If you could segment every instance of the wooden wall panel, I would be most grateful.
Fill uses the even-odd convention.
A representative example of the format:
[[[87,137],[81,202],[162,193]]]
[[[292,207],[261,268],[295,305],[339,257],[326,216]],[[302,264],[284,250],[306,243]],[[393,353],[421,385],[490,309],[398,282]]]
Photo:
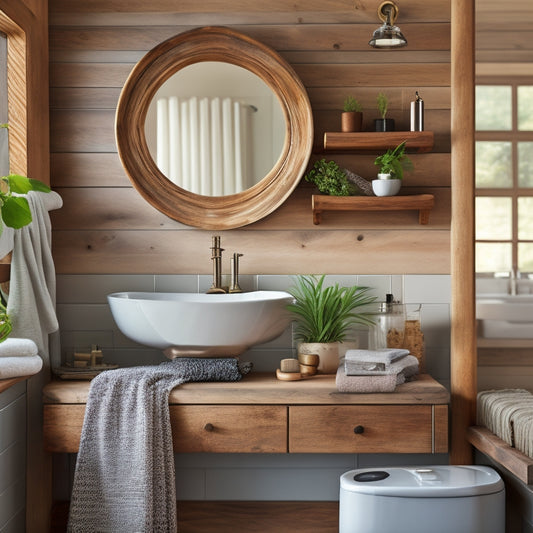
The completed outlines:
[[[505,2],[498,0],[476,0],[476,64],[484,64],[484,75],[497,75],[503,73],[498,63],[513,64],[531,63],[533,58],[533,44],[531,38],[531,22],[533,18],[533,2],[526,0],[509,0]]]
[[[321,158],[331,159],[367,178],[375,176],[374,154],[324,153],[322,145],[324,131],[339,131],[341,105],[348,93],[356,96],[364,106],[365,127],[370,129],[377,112],[374,102],[379,91],[386,92],[390,100],[390,116],[397,120],[397,129],[407,129],[410,102],[418,89],[426,102],[426,128],[435,132],[435,148],[430,154],[412,154],[415,170],[404,178],[404,193],[433,192],[437,201],[427,226],[419,226],[417,212],[325,213],[321,226],[312,225],[310,199],[313,189],[303,182],[281,208],[263,220],[242,229],[224,232],[223,240],[246,255],[243,268],[247,273],[342,272],[376,273],[376,265],[382,265],[383,273],[449,273],[450,173],[450,0],[437,0],[430,5],[424,0],[407,0],[401,4],[398,22],[410,43],[402,50],[374,50],[366,44],[377,25],[378,0],[346,0],[315,0],[290,2],[275,0],[264,5],[236,0],[202,2],[155,0],[148,4],[134,0],[50,0],[50,47],[51,163],[52,184],[66,200],[63,209],[53,214],[55,260],[58,273],[185,273],[210,271],[201,240],[210,240],[211,233],[186,227],[158,213],[140,197],[126,177],[116,153],[114,134],[114,111],[120,91],[133,65],[155,44],[182,31],[201,25],[227,25],[269,44],[289,61],[308,89],[315,122],[315,145],[310,164]]]

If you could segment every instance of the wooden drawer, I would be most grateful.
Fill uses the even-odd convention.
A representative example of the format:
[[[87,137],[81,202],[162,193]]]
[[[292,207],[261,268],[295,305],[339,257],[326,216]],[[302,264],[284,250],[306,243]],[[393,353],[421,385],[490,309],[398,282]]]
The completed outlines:
[[[287,453],[287,407],[278,405],[190,405],[184,406],[172,405],[170,408],[174,447],[177,452],[268,453]]]
[[[402,406],[392,405],[375,405],[357,406],[290,406],[289,411],[289,452],[294,453],[431,453],[435,451],[433,443],[433,410],[431,405]]]
[[[287,410],[286,406],[252,405],[170,405],[170,412],[174,449],[178,452],[207,452],[236,453],[240,452],[259,453],[287,453]],[[74,453],[78,451],[85,409],[84,403],[76,405],[44,405],[44,433],[45,449],[50,452],[67,453]]]

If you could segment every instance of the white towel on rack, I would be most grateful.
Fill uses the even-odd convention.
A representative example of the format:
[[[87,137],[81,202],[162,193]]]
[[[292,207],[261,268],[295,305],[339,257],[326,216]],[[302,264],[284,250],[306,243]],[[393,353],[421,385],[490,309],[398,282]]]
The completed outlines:
[[[7,310],[13,324],[13,337],[29,338],[36,343],[39,353],[47,363],[49,358],[48,343],[48,335],[58,329],[58,325],[55,309],[55,270],[51,250],[51,225],[48,211],[62,206],[62,198],[53,191],[48,193],[31,191],[26,195],[32,214],[32,223],[17,230],[14,235],[14,244],[11,268],[10,291],[8,301]]]

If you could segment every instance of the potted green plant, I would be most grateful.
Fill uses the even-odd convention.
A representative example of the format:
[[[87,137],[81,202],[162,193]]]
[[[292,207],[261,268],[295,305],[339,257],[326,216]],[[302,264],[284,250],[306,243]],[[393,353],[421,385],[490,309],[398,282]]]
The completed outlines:
[[[380,118],[374,120],[375,127],[375,131],[381,132],[390,131],[395,131],[395,123],[394,119],[386,118],[388,110],[388,97],[384,93],[380,92],[377,97],[377,107]]]
[[[342,169],[334,160],[328,161],[322,159],[315,162],[314,166],[305,176],[305,180],[315,185],[321,193],[336,196],[365,195],[372,196],[372,188],[369,181],[354,173],[346,169]]]
[[[406,140],[393,149],[389,149],[383,154],[379,156],[375,159],[374,164],[380,168],[377,177],[378,179],[372,181],[372,187],[376,196],[393,196],[399,192],[403,178],[403,174],[404,170],[412,170],[412,163],[405,152],[406,146]]]
[[[294,334],[298,342],[298,354],[318,354],[319,358],[318,372],[327,374],[336,373],[339,363],[339,345],[345,340],[350,329],[354,324],[373,325],[371,315],[360,308],[376,300],[367,294],[370,288],[357,286],[343,287],[336,283],[331,286],[324,286],[325,276],[310,276],[300,275],[296,277],[295,285],[287,291],[294,297],[294,302],[287,306],[288,310],[294,315],[296,324]]]
[[[341,132],[357,132],[362,130],[362,121],[363,117],[361,104],[352,96],[348,96],[344,101],[343,110],[341,117]]]

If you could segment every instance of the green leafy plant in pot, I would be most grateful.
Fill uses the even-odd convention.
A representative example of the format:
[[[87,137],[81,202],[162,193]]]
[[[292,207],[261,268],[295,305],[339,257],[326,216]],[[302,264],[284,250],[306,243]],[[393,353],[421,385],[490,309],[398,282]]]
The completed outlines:
[[[395,131],[395,123],[394,119],[386,118],[388,110],[388,97],[383,93],[379,93],[377,97],[377,105],[378,111],[380,118],[374,120],[375,127],[375,131],[380,132]]]
[[[406,146],[405,140],[393,149],[389,149],[383,154],[379,156],[375,159],[374,164],[379,167],[378,179],[372,181],[372,185],[374,192],[377,196],[391,196],[396,194],[400,191],[404,170],[412,170],[412,163],[405,152]]]
[[[361,308],[375,301],[375,298],[368,295],[370,288],[357,286],[343,287],[336,283],[330,286],[324,286],[325,276],[310,276],[300,275],[296,277],[295,285],[287,290],[294,298],[294,302],[287,306],[288,310],[294,315],[296,324],[294,332],[296,338],[299,342],[298,347],[298,354],[319,354],[318,372],[328,374],[336,373],[339,363],[339,344],[345,340],[351,327],[357,324],[372,325],[371,313],[365,311]]]
[[[352,96],[348,96],[344,101],[343,110],[341,117],[341,132],[357,132],[362,130],[362,124],[363,116],[361,104]]]

